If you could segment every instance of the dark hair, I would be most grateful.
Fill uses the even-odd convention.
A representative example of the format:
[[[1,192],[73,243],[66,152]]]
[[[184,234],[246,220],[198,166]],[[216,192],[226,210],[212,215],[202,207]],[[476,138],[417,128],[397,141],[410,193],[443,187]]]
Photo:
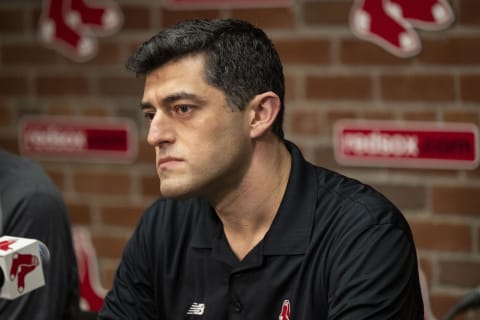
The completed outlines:
[[[229,106],[233,109],[242,110],[255,95],[271,90],[279,96],[281,105],[280,111],[272,127],[273,132],[283,141],[284,135],[282,126],[284,110],[284,78],[282,65],[277,52],[268,36],[260,29],[247,22],[233,19],[223,19],[203,20],[184,21],[158,33],[140,46],[127,62],[127,68],[139,75],[145,75],[157,68],[170,61],[174,61],[189,55],[205,54],[205,75],[207,83],[224,91]]]

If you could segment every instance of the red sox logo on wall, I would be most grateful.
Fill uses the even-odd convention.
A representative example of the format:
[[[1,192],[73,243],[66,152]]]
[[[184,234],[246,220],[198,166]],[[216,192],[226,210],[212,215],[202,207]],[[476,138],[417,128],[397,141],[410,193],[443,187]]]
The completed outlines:
[[[80,292],[80,308],[87,311],[98,312],[102,308],[106,291],[101,285],[98,267],[98,262],[95,250],[92,243],[90,234],[87,229],[79,227],[74,227],[72,231],[74,243],[74,247],[77,261],[78,269]]]
[[[391,53],[399,57],[411,57],[419,53],[421,49],[421,42],[414,28],[426,30],[439,30],[444,29],[450,25],[454,19],[454,15],[450,6],[446,0],[355,0],[351,13],[350,22],[352,30],[357,37],[374,43],[382,47]]]
[[[56,50],[73,60],[83,62],[91,59],[96,55],[98,46],[96,37],[108,36],[117,32],[120,28],[123,22],[123,15],[116,4],[107,0],[101,1],[95,1],[96,6],[94,7],[85,2],[87,0],[44,0],[42,13],[39,23],[39,36],[41,41],[48,47]]]

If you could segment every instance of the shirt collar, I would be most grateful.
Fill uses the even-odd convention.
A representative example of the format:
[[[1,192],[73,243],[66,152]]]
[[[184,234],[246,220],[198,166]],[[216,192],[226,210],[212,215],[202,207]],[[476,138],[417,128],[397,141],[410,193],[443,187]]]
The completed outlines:
[[[313,224],[316,193],[317,188],[314,169],[310,164],[306,162],[298,148],[292,143],[286,141],[286,145],[292,156],[292,166],[286,191],[276,216],[269,231],[265,237],[264,254],[269,255],[284,255],[288,254],[292,255],[305,253],[311,234]]]
[[[315,177],[314,167],[305,161],[300,151],[293,143],[286,141],[286,145],[292,157],[292,165],[285,194],[283,198],[276,216],[271,226],[264,239],[264,243],[263,247],[265,255],[289,255],[304,254],[310,239],[313,223],[317,185]],[[192,239],[192,246],[199,248],[212,248],[214,242],[221,238],[222,227],[219,219],[211,206],[208,214],[201,214]]]

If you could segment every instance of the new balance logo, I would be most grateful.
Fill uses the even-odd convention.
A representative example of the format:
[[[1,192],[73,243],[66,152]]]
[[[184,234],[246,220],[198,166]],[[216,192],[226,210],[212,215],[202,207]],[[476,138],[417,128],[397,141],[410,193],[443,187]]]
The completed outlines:
[[[204,313],[205,308],[205,304],[201,303],[194,302],[190,307],[187,312],[186,314],[189,315],[203,315]]]

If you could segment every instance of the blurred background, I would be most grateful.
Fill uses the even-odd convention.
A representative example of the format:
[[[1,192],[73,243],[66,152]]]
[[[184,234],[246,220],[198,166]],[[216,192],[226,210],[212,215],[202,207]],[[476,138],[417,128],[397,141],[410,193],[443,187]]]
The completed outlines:
[[[142,42],[161,29],[188,18],[238,18],[247,20],[266,30],[273,40],[283,60],[287,86],[285,127],[287,138],[300,145],[307,159],[314,163],[340,172],[368,183],[384,193],[404,212],[414,233],[421,267],[426,276],[433,312],[440,319],[462,297],[480,285],[480,169],[405,168],[342,166],[334,158],[333,125],[339,119],[393,120],[480,124],[480,0],[450,0],[456,21],[442,30],[417,30],[423,49],[412,57],[399,57],[375,44],[355,37],[349,24],[354,0],[245,1],[241,6],[223,0],[203,7],[198,3],[175,8],[160,0],[119,0],[104,4],[118,7],[116,14],[124,20],[113,33],[96,35],[77,27],[65,45],[58,36],[45,41],[38,34],[45,31],[47,7],[57,1],[23,0],[2,0],[0,4],[0,147],[22,155],[22,128],[18,125],[22,119],[40,116],[53,120],[60,116],[66,121],[106,121],[127,120],[134,124],[127,133],[134,138],[133,154],[119,161],[111,158],[69,158],[68,154],[51,157],[31,155],[46,171],[63,193],[73,225],[88,230],[98,259],[99,280],[103,288],[109,289],[124,246],[144,209],[159,196],[153,149],[146,144],[146,129],[139,107],[143,83],[123,67],[128,56]],[[78,38],[86,35],[91,39],[83,53],[71,49],[80,48]],[[457,319],[480,319],[480,314],[472,311]],[[51,17],[59,29],[61,19]],[[92,41],[99,46],[91,50]],[[91,1],[96,7],[102,2]]]

